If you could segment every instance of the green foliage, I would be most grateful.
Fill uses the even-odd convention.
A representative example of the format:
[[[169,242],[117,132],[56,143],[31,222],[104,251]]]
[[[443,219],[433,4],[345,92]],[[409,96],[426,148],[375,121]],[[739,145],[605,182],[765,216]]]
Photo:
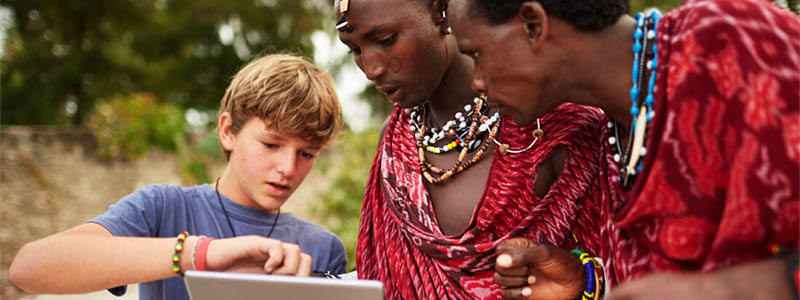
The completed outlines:
[[[686,0],[631,0],[630,3],[631,8],[630,11],[632,16],[639,12],[644,11],[650,8],[658,8],[662,13],[666,13],[682,4]]]
[[[170,150],[177,150],[179,140],[183,138],[185,124],[182,109],[173,104],[157,102],[151,94],[138,93],[124,96],[117,96],[107,101],[101,102],[90,119],[88,126],[94,134],[98,143],[98,152],[103,157],[128,159],[135,158],[147,152],[150,145],[154,145]]]
[[[1,90],[0,117],[2,124],[83,124],[97,101],[117,95],[145,91],[152,93],[159,99],[185,107],[191,106],[201,110],[216,108],[234,72],[255,54],[284,51],[307,55],[311,53],[310,33],[323,27],[323,23],[330,19],[325,11],[330,9],[332,1],[318,0],[297,1],[135,0],[101,0],[95,1],[73,0],[5,0],[0,5],[13,13],[13,24],[7,32],[7,38],[0,62],[3,71],[0,77]],[[74,107],[69,113],[65,112],[66,105]]]
[[[312,205],[311,211],[318,216],[321,224],[336,234],[343,240],[348,256],[348,270],[355,268],[355,255],[361,206],[367,179],[372,161],[375,155],[379,132],[378,128],[372,128],[359,133],[347,132],[338,141],[335,146],[335,151],[327,162],[320,165],[327,177],[333,178],[328,190],[320,195],[320,201]]]

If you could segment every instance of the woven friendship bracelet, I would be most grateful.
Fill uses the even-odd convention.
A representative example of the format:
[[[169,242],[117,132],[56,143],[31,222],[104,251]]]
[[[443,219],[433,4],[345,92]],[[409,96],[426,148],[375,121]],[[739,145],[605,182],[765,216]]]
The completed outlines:
[[[183,250],[183,244],[185,240],[189,235],[188,231],[183,231],[178,235],[174,253],[172,257],[173,267],[173,271],[179,275],[183,276],[180,266],[179,261],[180,263],[180,255]]]

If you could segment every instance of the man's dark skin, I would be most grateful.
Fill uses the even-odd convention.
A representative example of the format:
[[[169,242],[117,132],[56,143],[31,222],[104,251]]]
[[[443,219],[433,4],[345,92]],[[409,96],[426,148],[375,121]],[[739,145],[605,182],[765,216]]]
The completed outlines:
[[[534,1],[524,2],[514,17],[505,23],[490,26],[484,16],[471,10],[471,0],[452,0],[448,12],[461,51],[472,56],[477,64],[472,83],[473,89],[480,92],[487,91],[490,98],[502,102],[501,112],[510,116],[521,124],[529,123],[568,99],[578,104],[599,107],[621,124],[620,132],[626,132],[631,125],[629,93],[633,55],[631,51],[634,19],[624,15],[613,25],[598,32],[588,32],[579,30],[563,20],[548,15],[539,3]],[[783,262],[777,259],[768,259],[759,262],[744,264],[708,273],[660,273],[648,275],[614,289],[605,299],[793,299],[786,275],[786,269]],[[575,267],[576,258],[564,250],[516,238],[499,245],[495,281],[504,287],[503,296],[508,299],[574,299],[580,294],[567,295],[566,291],[582,290],[581,282],[567,279],[576,271],[583,277],[583,270]],[[534,95],[522,102],[518,95]],[[554,290],[563,292],[552,298]]]
[[[470,58],[459,53],[453,36],[443,33],[443,25],[437,25],[441,11],[436,1],[350,0],[345,18],[353,32],[339,31],[339,39],[351,49],[355,61],[367,78],[375,83],[377,89],[386,95],[388,100],[404,108],[411,108],[427,102],[434,120],[440,125],[451,119],[478,95],[469,88],[474,65]],[[483,196],[495,148],[491,144],[488,152],[474,165],[444,182],[437,184],[426,183],[426,189],[430,194],[440,229],[444,235],[456,235],[464,232],[478,203]],[[538,166],[535,183],[535,192],[538,197],[543,197],[562,170],[567,151],[557,147],[548,159]],[[426,154],[427,160],[434,165],[446,168],[452,166],[458,156],[457,150],[442,154]],[[339,12],[339,1],[335,1],[335,11]],[[385,123],[380,137],[384,137]],[[441,140],[436,146],[446,144]]]

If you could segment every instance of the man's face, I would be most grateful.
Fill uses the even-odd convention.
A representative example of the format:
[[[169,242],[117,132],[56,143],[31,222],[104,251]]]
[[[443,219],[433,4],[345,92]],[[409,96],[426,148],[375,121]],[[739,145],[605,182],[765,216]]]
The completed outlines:
[[[487,94],[490,106],[497,107],[501,114],[509,117],[520,125],[527,125],[554,107],[554,102],[548,101],[544,95],[548,94],[549,86],[546,79],[542,74],[547,68],[536,62],[542,60],[544,55],[534,50],[524,25],[513,17],[508,23],[490,26],[482,15],[470,14],[471,0],[451,0],[449,10],[449,20],[461,52],[473,58],[475,66],[472,82],[473,89]]]
[[[377,90],[385,95],[389,101],[403,107],[411,107],[419,105],[426,101],[439,85],[445,71],[446,51],[444,39],[435,23],[432,10],[412,1],[380,0],[349,0],[349,9],[345,17],[354,32],[339,32],[339,39],[350,48],[355,62],[369,80],[375,83]]]
[[[312,167],[321,148],[311,144],[297,137],[285,135],[267,127],[264,121],[257,118],[251,118],[244,125],[238,134],[233,134],[229,144],[222,146],[231,151],[229,165],[232,169],[241,193],[247,196],[244,205],[271,211],[279,208],[302,182]]]

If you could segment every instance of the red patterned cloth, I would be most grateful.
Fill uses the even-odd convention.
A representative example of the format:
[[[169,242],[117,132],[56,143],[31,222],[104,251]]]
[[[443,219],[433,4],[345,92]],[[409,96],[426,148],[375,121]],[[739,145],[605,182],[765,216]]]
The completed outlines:
[[[601,194],[604,181],[601,176],[604,158],[598,138],[605,130],[602,114],[598,110],[571,104],[564,104],[540,119],[546,137],[526,153],[502,155],[495,151],[484,194],[464,232],[453,236],[446,236],[440,231],[430,197],[423,183],[413,134],[408,125],[409,118],[397,106],[391,116],[370,173],[362,211],[356,260],[359,278],[381,280],[385,285],[386,299],[499,299],[499,286],[493,282],[495,248],[500,242],[513,237],[525,237],[534,241],[548,242],[568,249],[572,247],[570,233],[574,232],[582,243],[581,247],[602,258],[608,257],[607,234],[601,231],[603,223],[599,217],[602,201],[609,201]],[[534,194],[535,167],[557,146],[565,146],[569,154],[562,174],[542,200]],[[531,132],[536,124],[524,128],[514,125],[510,119],[504,119],[498,139],[509,144],[512,149],[525,148],[532,140]]]
[[[778,244],[797,250],[800,236],[800,104],[800,22],[797,16],[762,1],[740,0],[689,1],[663,18],[658,29],[658,61],[655,111],[642,172],[630,192],[621,195],[626,201],[614,204],[613,224],[617,229],[612,236],[615,251],[613,264],[618,282],[624,282],[653,271],[709,271],[735,264],[769,257],[769,245]],[[617,188],[617,176],[612,169],[610,187]]]

